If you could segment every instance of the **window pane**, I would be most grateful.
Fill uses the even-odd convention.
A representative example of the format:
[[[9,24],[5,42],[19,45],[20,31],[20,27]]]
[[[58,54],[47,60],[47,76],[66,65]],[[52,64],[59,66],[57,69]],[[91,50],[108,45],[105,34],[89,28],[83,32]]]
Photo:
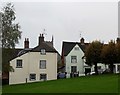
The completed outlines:
[[[71,56],[71,63],[77,63],[77,56]]]
[[[47,80],[47,74],[40,74],[40,80]]]
[[[40,60],[40,69],[46,69],[46,60]]]
[[[30,74],[30,80],[36,80],[36,74]]]
[[[18,68],[22,68],[22,60],[17,60],[16,67]]]
[[[45,49],[41,49],[41,54],[45,55],[46,53]]]
[[[75,50],[79,50],[79,47],[75,47]]]

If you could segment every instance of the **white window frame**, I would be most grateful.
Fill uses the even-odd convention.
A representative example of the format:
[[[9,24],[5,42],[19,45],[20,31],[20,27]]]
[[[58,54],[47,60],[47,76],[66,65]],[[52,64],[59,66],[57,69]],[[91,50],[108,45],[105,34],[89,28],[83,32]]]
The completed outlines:
[[[46,55],[46,50],[45,49],[41,49],[40,52],[41,55]]]
[[[47,74],[43,73],[40,74],[40,80],[43,80],[44,81],[47,80]],[[42,76],[43,75],[43,76]],[[45,76],[44,75],[45,75]],[[43,77],[44,76],[44,77]]]
[[[36,80],[36,74],[34,73],[32,73],[29,75],[30,81],[32,81]],[[31,78],[31,75],[35,75],[35,78]]]
[[[71,56],[71,63],[77,63],[77,56]]]
[[[47,64],[46,60],[40,60],[39,67],[41,69],[46,69],[46,62]]]
[[[16,62],[16,68],[22,68],[23,62],[23,60],[21,59],[17,59]]]

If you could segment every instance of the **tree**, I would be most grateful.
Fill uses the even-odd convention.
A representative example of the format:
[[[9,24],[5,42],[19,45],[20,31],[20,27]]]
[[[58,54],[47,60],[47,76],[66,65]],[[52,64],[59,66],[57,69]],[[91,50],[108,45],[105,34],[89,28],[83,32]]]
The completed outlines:
[[[1,18],[2,32],[0,35],[0,39],[2,40],[2,47],[3,49],[5,48],[8,50],[6,51],[3,50],[2,52],[3,57],[5,57],[5,58],[1,58],[3,59],[2,62],[2,67],[3,67],[2,71],[5,72],[13,71],[13,68],[10,66],[8,61],[6,61],[7,57],[6,56],[8,55],[11,56],[11,47],[12,49],[15,48],[15,44],[18,44],[19,43],[19,39],[21,39],[21,34],[22,32],[20,31],[20,27],[19,23],[15,23],[16,17],[15,12],[14,5],[10,3],[7,3],[5,7],[4,6],[1,12],[0,12],[2,16]]]
[[[16,16],[15,15],[14,5],[10,4],[12,3],[6,3],[8,4],[4,7],[2,13],[1,11],[2,17],[2,47],[5,48],[15,48],[15,44],[19,43],[19,39],[21,39],[21,33],[23,32],[20,31],[20,27],[19,23],[15,23]]]
[[[116,54],[117,58],[116,59],[119,64],[120,62],[120,42],[119,40],[116,44],[116,52],[117,56]]]
[[[15,71],[14,70],[9,64],[10,59],[11,61],[12,55],[11,57],[12,54],[10,53],[13,53],[14,49],[10,49],[4,48],[2,50],[2,71],[6,73],[10,71],[11,72]]]
[[[101,60],[101,56],[100,58],[102,47],[102,43],[98,41],[93,41],[88,47],[85,52],[86,59],[86,63],[89,65],[95,65],[95,73],[98,74],[97,63],[99,63]]]
[[[109,64],[110,66],[110,70],[112,74],[113,72],[113,63],[116,62],[116,53],[115,42],[111,40],[108,45],[104,45],[102,51],[101,55],[102,59],[102,60],[105,64]]]

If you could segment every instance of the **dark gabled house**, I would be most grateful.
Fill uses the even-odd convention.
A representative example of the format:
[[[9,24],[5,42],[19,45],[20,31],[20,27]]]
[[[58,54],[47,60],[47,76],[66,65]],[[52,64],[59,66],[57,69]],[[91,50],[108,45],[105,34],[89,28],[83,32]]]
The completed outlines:
[[[84,40],[84,38],[82,38],[81,37],[80,42],[64,42],[63,40],[62,51],[62,55],[61,53],[62,59],[62,63],[64,66],[64,72],[68,73],[67,74],[67,78],[68,77],[74,76],[70,74],[74,74],[72,73],[79,75],[77,76],[81,76],[85,74],[85,68],[91,68],[86,64],[85,63],[84,55],[86,47],[90,44],[89,43],[85,43]]]

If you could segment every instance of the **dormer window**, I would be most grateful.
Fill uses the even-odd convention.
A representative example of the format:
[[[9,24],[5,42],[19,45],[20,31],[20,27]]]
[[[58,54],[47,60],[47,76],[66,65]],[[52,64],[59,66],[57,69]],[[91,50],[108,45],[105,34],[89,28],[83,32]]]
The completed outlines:
[[[41,54],[43,55],[47,54],[46,53],[45,49],[41,49]]]

